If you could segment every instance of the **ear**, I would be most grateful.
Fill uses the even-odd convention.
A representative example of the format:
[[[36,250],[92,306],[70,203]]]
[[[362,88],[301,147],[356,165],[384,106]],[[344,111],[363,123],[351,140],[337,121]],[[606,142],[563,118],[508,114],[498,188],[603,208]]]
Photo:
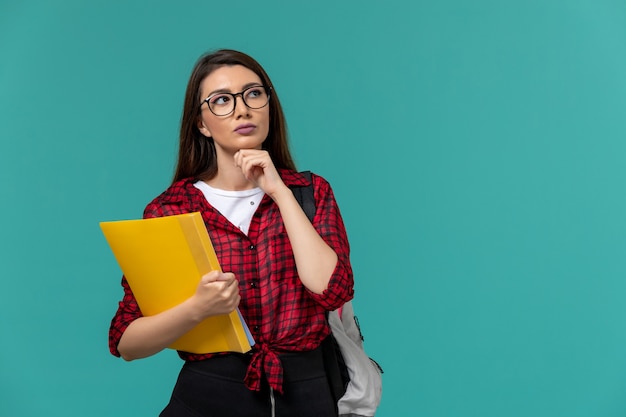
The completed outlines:
[[[202,134],[208,138],[211,138],[212,136],[211,132],[205,124],[201,117],[199,119],[198,117],[198,122],[197,126],[199,130]]]

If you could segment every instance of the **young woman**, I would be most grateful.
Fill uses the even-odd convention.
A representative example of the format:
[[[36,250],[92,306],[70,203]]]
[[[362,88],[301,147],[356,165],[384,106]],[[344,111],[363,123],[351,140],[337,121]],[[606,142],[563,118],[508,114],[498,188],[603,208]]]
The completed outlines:
[[[154,316],[143,317],[128,283],[122,278],[124,296],[112,321],[109,336],[110,352],[129,361],[157,354],[208,316],[230,313],[238,306],[256,342],[250,353],[195,354],[179,351],[179,356],[185,361],[169,403],[162,413],[162,417],[209,416],[334,416],[337,411],[325,373],[320,344],[330,333],[325,313],[340,307],[353,296],[353,281],[347,236],[331,187],[321,176],[312,175],[316,209],[314,220],[310,222],[289,187],[310,185],[308,180],[296,171],[288,146],[285,120],[275,89],[264,69],[250,56],[234,50],[220,50],[200,57],[193,70],[187,87],[181,124],[178,160],[172,185],[145,208],[144,218],[201,212],[224,273],[212,272],[202,277],[194,295],[176,307]]]

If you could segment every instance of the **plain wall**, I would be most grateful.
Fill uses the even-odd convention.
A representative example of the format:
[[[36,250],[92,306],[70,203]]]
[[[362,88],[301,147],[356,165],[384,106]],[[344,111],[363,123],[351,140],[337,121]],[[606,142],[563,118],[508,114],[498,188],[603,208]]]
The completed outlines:
[[[240,49],[258,59],[272,77],[288,118],[293,151],[300,169],[309,169],[327,178],[334,188],[350,237],[356,281],[355,307],[364,332],[366,349],[385,369],[383,401],[377,416],[480,417],[626,416],[626,256],[626,164],[626,2],[605,0],[544,1],[276,1],[86,1],[0,0],[0,280],[0,415],[10,417],[155,416],[167,401],[181,362],[172,350],[129,364],[108,354],[107,329],[121,296],[120,271],[99,229],[98,221],[139,218],[146,204],[169,185],[176,155],[178,126],[185,86],[193,64],[201,53],[221,47]]]

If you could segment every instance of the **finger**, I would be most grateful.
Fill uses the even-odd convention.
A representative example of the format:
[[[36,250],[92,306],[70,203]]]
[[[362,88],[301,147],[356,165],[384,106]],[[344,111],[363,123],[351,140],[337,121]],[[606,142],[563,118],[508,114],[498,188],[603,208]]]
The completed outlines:
[[[269,159],[269,154],[266,150],[244,149],[240,149],[235,153],[234,158],[237,159],[237,162],[242,163],[247,160],[261,158],[265,158]]]
[[[256,154],[265,152],[267,151],[260,151],[252,149],[239,149],[234,155],[233,157],[237,166],[240,166],[244,161],[245,160],[251,157],[254,157]]]
[[[236,152],[233,157],[235,164],[235,166],[240,167],[242,163],[243,155],[242,150],[240,150]]]
[[[250,179],[250,172],[251,168],[254,164],[249,156],[243,155],[245,154],[241,151],[240,150],[235,159],[235,165],[240,168],[242,172],[247,179]]]
[[[230,291],[238,291],[238,284],[239,284],[237,280],[233,278],[233,279],[228,281],[224,281],[224,286],[223,288],[227,289]]]
[[[240,166],[244,174],[248,179],[252,179],[256,178],[268,168],[269,163],[266,157],[260,156],[249,156],[251,157],[244,158]]]
[[[226,272],[228,273],[220,273],[217,280],[222,281],[236,281],[234,273],[230,272]]]
[[[207,283],[214,282],[219,280],[221,275],[220,271],[214,270],[202,276],[201,281],[203,283]]]

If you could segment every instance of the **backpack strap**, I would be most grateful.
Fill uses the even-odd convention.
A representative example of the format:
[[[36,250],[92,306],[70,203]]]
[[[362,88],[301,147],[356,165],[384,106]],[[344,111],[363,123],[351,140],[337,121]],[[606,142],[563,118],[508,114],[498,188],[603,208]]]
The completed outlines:
[[[301,174],[306,178],[310,185],[306,186],[292,186],[290,187],[296,199],[300,205],[310,221],[312,222],[315,214],[316,210],[314,195],[314,191],[312,181],[312,176],[310,171],[302,171]]]
[[[350,381],[349,372],[339,346],[331,330],[331,334],[321,342],[321,346],[325,370],[330,388],[336,405],[346,392],[348,384]],[[327,321],[330,315],[327,312]]]

